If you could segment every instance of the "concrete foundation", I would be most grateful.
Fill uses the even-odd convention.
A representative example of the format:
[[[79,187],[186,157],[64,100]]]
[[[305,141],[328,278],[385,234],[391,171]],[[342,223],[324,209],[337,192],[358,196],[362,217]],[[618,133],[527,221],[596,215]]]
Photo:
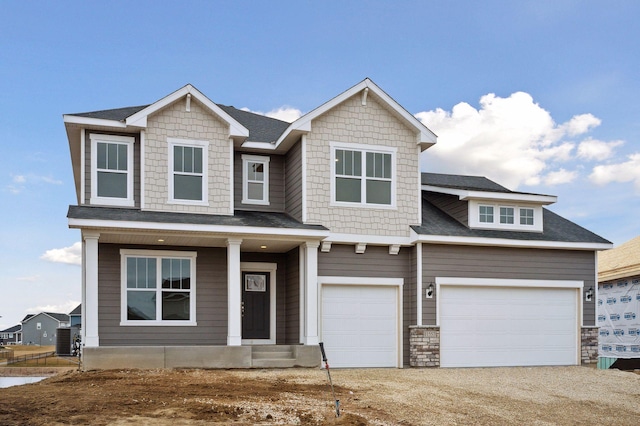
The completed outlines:
[[[83,370],[116,369],[151,369],[174,368],[208,368],[212,369],[221,368],[264,368],[305,367],[310,368],[319,367],[321,362],[319,347],[299,345],[282,345],[283,350],[290,354],[286,359],[277,358],[269,359],[254,359],[252,346],[129,346],[89,347],[83,348],[82,363]]]

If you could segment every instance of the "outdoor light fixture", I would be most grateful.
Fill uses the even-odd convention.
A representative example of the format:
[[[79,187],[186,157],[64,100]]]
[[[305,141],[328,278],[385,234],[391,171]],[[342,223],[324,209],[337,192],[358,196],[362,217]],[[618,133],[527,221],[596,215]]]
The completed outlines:
[[[593,289],[591,286],[585,293],[585,301],[589,302],[592,301],[593,295]]]
[[[433,297],[434,289],[434,284],[430,282],[426,290],[426,298],[431,298]]]

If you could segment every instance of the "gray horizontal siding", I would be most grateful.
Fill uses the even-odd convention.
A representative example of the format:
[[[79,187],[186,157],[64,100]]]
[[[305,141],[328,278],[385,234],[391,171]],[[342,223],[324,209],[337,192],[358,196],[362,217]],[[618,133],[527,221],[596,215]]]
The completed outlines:
[[[286,212],[298,221],[302,221],[302,143],[298,142],[288,151],[285,158],[286,162],[285,169],[285,200]]]
[[[100,346],[115,346],[136,345],[140,346],[163,345],[226,345],[227,331],[227,280],[226,249],[218,248],[186,248],[162,247],[167,250],[198,251],[196,263],[196,312],[197,326],[182,326],[176,327],[166,326],[120,326],[121,313],[120,248],[157,249],[156,247],[125,246],[110,244],[99,244],[98,288],[99,298],[99,328]]]
[[[433,245],[423,244],[423,287],[427,287],[429,282],[435,282],[435,277],[454,277],[477,278],[553,280],[575,280],[584,281],[585,290],[595,285],[595,252],[586,251],[528,249],[442,245]],[[428,325],[436,324],[436,307],[438,294],[432,298],[423,300],[423,324]],[[595,300],[591,302],[583,302],[583,321],[585,326],[595,325]]]
[[[299,248],[295,248],[287,253],[286,296],[286,320],[285,343],[290,344],[300,343],[300,278],[299,255]]]
[[[409,335],[408,326],[415,323],[415,303],[415,268],[413,275],[411,265],[414,248],[401,248],[399,255],[390,255],[388,246],[367,246],[365,253],[356,255],[354,245],[332,245],[329,253],[318,252],[318,276],[325,276],[400,278],[404,278],[402,317],[403,324],[402,328],[403,332],[402,340],[403,344],[403,365],[409,365]],[[412,317],[412,308],[414,313]]]
[[[467,226],[469,222],[468,215],[468,201],[459,200],[458,196],[429,192],[425,192],[423,193],[430,202],[460,222]]]
[[[234,206],[238,209],[274,212],[283,212],[285,209],[285,175],[284,171],[285,163],[284,156],[276,155],[267,156],[270,158],[269,167],[269,205],[243,204],[242,199],[243,172],[242,153],[236,152],[234,156]]]

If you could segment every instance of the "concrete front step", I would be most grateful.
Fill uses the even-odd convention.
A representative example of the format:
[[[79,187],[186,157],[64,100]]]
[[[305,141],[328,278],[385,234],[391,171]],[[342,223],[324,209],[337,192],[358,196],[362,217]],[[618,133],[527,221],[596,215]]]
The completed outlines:
[[[296,359],[252,359],[252,366],[255,368],[291,368],[297,366]]]

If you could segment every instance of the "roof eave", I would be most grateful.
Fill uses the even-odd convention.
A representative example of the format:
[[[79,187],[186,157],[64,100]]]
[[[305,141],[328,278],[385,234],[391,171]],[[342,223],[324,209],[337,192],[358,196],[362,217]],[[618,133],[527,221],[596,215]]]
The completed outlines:
[[[514,192],[497,192],[489,191],[469,190],[443,187],[432,185],[422,185],[422,190],[458,196],[460,200],[486,200],[523,202],[547,205],[557,202],[557,197],[555,196],[538,194],[529,194]]]

